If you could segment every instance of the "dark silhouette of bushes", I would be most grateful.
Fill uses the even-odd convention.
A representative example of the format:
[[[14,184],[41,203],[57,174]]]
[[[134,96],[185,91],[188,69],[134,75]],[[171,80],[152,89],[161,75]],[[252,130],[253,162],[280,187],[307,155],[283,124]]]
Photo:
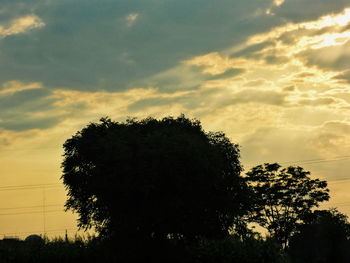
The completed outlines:
[[[232,262],[247,263],[283,263],[285,259],[283,252],[279,246],[271,240],[256,239],[252,237],[243,240],[237,236],[229,236],[223,239],[203,239],[194,243],[185,243],[178,240],[169,240],[160,244],[154,241],[147,243],[138,242],[138,243],[116,246],[116,244],[104,240],[94,239],[87,241],[83,241],[79,239],[66,241],[62,239],[58,239],[48,240],[36,246],[23,241],[19,241],[8,243],[0,243],[0,263],[14,263],[25,262],[34,263],[92,262],[116,263],[139,262],[149,262],[156,263],[160,262],[179,263],[228,263]]]
[[[233,262],[248,263],[281,263],[285,262],[285,255],[282,249],[274,240],[270,239],[264,240],[260,238],[249,237],[242,240],[240,237],[233,235],[222,239],[214,240],[204,239],[199,242],[199,244],[192,249],[193,262],[204,263],[210,263],[214,262],[219,263],[229,263]]]
[[[346,216],[335,209],[329,210],[317,210],[307,215],[305,219],[304,218],[305,223],[297,227],[297,232],[291,239],[288,251],[293,262],[298,263],[311,263],[332,262],[343,263],[350,262],[350,225]]]

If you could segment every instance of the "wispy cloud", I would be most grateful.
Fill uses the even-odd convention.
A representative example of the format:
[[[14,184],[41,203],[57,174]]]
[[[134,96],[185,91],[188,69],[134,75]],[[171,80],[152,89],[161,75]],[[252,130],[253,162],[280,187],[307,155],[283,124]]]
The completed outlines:
[[[39,17],[33,14],[25,16],[21,17],[20,17],[11,21],[8,26],[6,26],[0,25],[0,37],[4,38],[5,37],[12,35],[14,35],[26,32],[30,30],[43,27],[45,24]]]
[[[286,1],[284,0],[274,0],[273,5],[276,6],[280,6]]]
[[[128,27],[129,27],[133,26],[136,22],[139,16],[139,13],[131,13],[127,15],[125,19]]]
[[[284,4],[285,0],[274,0],[270,7],[265,10],[265,14],[268,15],[274,15],[274,11],[273,11],[274,9],[279,7]]]
[[[9,95],[13,94],[17,92],[23,91],[25,90],[38,89],[42,88],[42,84],[40,83],[32,83],[26,84],[19,81],[13,80],[15,81],[11,81],[4,83],[0,89],[0,96]]]

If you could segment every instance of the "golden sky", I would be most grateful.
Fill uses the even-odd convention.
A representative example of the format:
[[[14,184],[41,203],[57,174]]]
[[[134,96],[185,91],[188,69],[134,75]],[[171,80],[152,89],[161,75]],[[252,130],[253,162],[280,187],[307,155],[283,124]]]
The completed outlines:
[[[25,236],[29,233],[41,233],[45,229],[48,235],[63,234],[65,229],[74,234],[76,216],[62,211],[66,194],[60,180],[62,155],[62,145],[64,141],[90,122],[105,116],[121,121],[129,117],[161,117],[183,113],[188,117],[200,119],[206,131],[224,131],[230,139],[241,146],[242,162],[246,169],[265,162],[279,162],[284,165],[299,165],[311,171],[313,176],[328,180],[331,191],[331,201],[321,207],[336,207],[350,216],[350,152],[350,4],[342,0],[326,1],[293,0],[211,1],[132,1],[83,0],[71,1],[47,0],[5,1],[0,8],[0,234]]]

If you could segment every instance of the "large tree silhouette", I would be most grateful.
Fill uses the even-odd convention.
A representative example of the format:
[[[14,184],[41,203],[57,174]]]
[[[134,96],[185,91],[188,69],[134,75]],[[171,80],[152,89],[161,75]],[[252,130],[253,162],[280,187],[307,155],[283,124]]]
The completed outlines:
[[[101,119],[99,123],[91,123],[64,143],[63,181],[68,191],[67,209],[71,209],[79,214],[79,226],[84,228],[95,227],[100,234],[107,237],[150,238],[157,239],[176,238],[217,237],[226,235],[236,218],[244,212],[245,192],[245,183],[239,175],[242,169],[239,160],[239,150],[237,145],[230,142],[223,133],[208,133],[204,132],[199,121],[181,116],[177,118],[168,117],[160,120],[149,118],[141,120],[130,119],[123,123],[115,122],[107,118]]]
[[[319,203],[329,199],[329,191],[327,187],[327,182],[316,179],[309,178],[310,173],[302,168],[290,166],[282,169],[280,165],[276,163],[271,164],[267,163],[266,164],[257,166],[251,169],[246,175],[246,179],[253,193],[252,199],[254,204],[254,208],[250,218],[250,220],[259,224],[268,230],[270,234],[280,242],[284,246],[286,246],[291,235],[294,231],[298,224],[302,222],[305,215],[310,213],[312,208],[317,207]]]

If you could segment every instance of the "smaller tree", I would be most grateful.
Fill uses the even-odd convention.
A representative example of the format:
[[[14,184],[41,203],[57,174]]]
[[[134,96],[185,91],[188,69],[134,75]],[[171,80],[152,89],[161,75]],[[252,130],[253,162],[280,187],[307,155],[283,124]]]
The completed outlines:
[[[295,231],[296,226],[302,222],[306,214],[310,213],[312,208],[317,207],[319,203],[329,199],[329,191],[327,187],[327,182],[316,179],[309,178],[310,172],[306,171],[301,167],[295,167],[291,166],[287,168],[283,168],[277,163],[270,164],[266,163],[263,165],[259,165],[251,169],[246,175],[247,182],[253,194],[252,199],[254,204],[249,221],[257,223],[268,230],[271,236],[273,236],[282,246],[286,247],[291,234]]]
[[[304,262],[310,263],[315,262],[349,262],[350,258],[349,248],[348,250],[350,234],[350,225],[347,220],[347,216],[334,209],[328,210],[317,210],[306,216],[303,224],[299,225],[296,232],[291,238],[289,246],[289,253],[293,262],[303,263]]]

